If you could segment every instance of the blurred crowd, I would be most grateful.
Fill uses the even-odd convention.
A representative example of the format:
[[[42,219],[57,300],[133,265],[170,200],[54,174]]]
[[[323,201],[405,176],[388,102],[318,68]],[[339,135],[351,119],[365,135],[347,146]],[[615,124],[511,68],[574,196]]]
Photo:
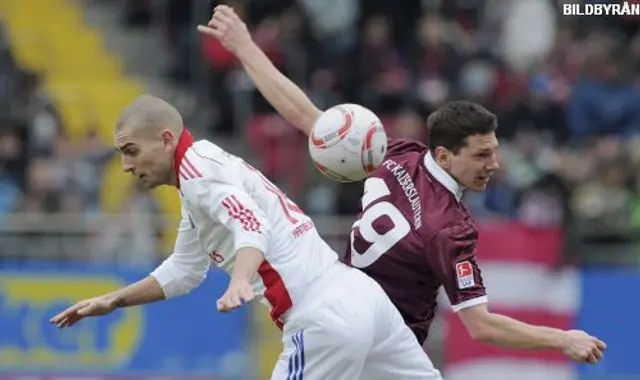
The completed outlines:
[[[84,138],[72,140],[67,134],[54,102],[44,88],[41,75],[19,66],[11,53],[11,40],[0,22],[0,115],[0,257],[38,256],[44,258],[53,258],[58,252],[70,257],[86,257],[89,251],[98,257],[120,255],[124,244],[136,247],[137,256],[127,257],[128,262],[157,257],[156,247],[149,243],[159,231],[140,231],[141,228],[153,229],[154,223],[134,223],[133,215],[157,211],[145,190],[135,188],[129,201],[122,208],[122,214],[106,222],[100,217],[101,178],[107,162],[114,156],[115,150],[99,137],[92,127]],[[141,238],[145,244],[135,244]],[[117,234],[118,229],[128,233]]]
[[[425,139],[425,117],[446,100],[467,99],[480,102],[499,116],[500,155],[502,166],[484,194],[467,193],[466,200],[478,218],[509,218],[536,226],[564,227],[581,241],[618,243],[637,240],[640,221],[640,94],[639,89],[640,47],[638,20],[621,17],[563,17],[558,11],[562,0],[405,0],[392,2],[381,0],[227,0],[249,25],[255,40],[282,71],[305,89],[321,109],[342,102],[360,103],[378,112],[391,136]],[[194,25],[207,21],[213,4],[182,0],[128,0],[121,20],[126,28],[139,28],[160,23],[166,45],[173,57],[165,78],[181,87],[204,86],[205,102],[217,111],[207,130],[215,136],[240,136],[255,154],[261,168],[315,215],[352,215],[357,211],[361,184],[339,184],[323,180],[308,165],[305,137],[283,121],[259,95],[237,62],[216,40],[195,36]],[[85,141],[69,143],[51,101],[41,89],[39,75],[22,71],[13,64],[4,44],[0,65],[2,105],[10,107],[0,114],[0,217],[11,211],[57,211],[92,212],[98,209],[98,173],[114,152],[89,133]],[[194,58],[200,61],[203,72],[194,72]]]
[[[479,218],[513,218],[531,225],[569,227],[583,239],[615,242],[636,239],[640,221],[640,97],[637,72],[640,67],[640,36],[637,19],[620,17],[563,17],[559,12],[561,0],[506,1],[502,0],[403,1],[347,0],[329,2],[273,0],[269,1],[227,1],[249,24],[254,38],[279,68],[304,88],[321,108],[341,102],[357,102],[379,113],[390,135],[423,139],[425,117],[443,102],[454,98],[478,101],[499,115],[502,169],[484,194],[467,194],[467,201]],[[291,159],[292,155],[304,156],[304,139],[275,115],[253,89],[252,118],[234,121],[238,88],[250,87],[236,60],[213,39],[199,41],[202,55],[208,67],[210,101],[217,106],[221,115],[213,129],[219,134],[240,128],[248,143],[254,146],[270,176],[293,187],[292,193],[298,194],[307,166],[297,164],[305,159]],[[338,185],[312,181],[306,208],[317,213],[350,215],[358,210],[359,185]],[[168,35],[191,36],[192,18],[168,23],[176,30]],[[170,72],[177,82],[189,76],[181,72],[180,58]],[[190,16],[189,2],[168,1]],[[180,54],[180,43],[174,43],[175,53]]]

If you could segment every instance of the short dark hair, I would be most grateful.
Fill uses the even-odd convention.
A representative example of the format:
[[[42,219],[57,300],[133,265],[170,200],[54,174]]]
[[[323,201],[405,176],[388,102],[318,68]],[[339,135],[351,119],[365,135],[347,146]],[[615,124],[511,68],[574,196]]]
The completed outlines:
[[[497,128],[497,117],[481,105],[473,102],[465,101],[455,101],[446,103],[430,114],[427,120],[428,135],[427,142],[430,150],[433,151],[436,147],[441,146],[456,154],[467,144],[467,137],[478,134],[486,134],[494,132]]]

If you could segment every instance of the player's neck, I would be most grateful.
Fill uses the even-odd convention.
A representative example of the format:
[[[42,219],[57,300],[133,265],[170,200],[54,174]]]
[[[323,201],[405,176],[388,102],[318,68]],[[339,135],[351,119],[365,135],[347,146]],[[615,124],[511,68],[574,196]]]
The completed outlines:
[[[428,152],[425,158],[425,165],[427,169],[435,179],[454,195],[459,202],[461,200],[464,187],[460,183],[459,179],[448,170],[441,165],[432,155],[431,152]]]

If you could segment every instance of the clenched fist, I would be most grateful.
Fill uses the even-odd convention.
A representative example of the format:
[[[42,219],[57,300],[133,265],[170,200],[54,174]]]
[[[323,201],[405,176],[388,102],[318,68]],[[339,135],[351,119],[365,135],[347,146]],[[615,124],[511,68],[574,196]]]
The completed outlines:
[[[232,280],[228,288],[221,298],[217,302],[217,309],[221,312],[228,312],[241,306],[253,300],[255,296],[252,287],[248,281],[234,281]]]
[[[577,362],[595,364],[599,362],[603,357],[603,352],[606,348],[606,344],[602,341],[595,337],[590,335],[583,331],[577,330],[571,330],[567,332],[565,345],[562,351],[565,355]]]
[[[242,48],[251,44],[251,37],[244,22],[239,17],[231,7],[224,5],[215,6],[212,17],[206,26],[202,25],[197,27],[198,31],[205,35],[217,38],[226,49],[235,54],[237,54]]]

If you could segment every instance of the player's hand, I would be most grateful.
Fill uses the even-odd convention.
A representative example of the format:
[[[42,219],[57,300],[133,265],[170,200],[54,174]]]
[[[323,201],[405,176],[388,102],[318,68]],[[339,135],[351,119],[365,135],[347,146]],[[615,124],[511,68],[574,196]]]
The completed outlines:
[[[212,17],[206,26],[200,24],[197,28],[200,33],[217,38],[227,50],[235,54],[243,47],[251,44],[251,37],[244,22],[239,17],[231,7],[224,5],[219,5],[214,8],[214,12]]]
[[[577,362],[595,364],[599,362],[603,357],[603,352],[606,348],[606,344],[602,341],[595,337],[590,335],[583,331],[577,330],[569,330],[567,332],[565,345],[562,351],[567,356]]]
[[[69,327],[86,317],[107,315],[115,309],[115,305],[114,300],[110,297],[100,296],[94,298],[83,300],[68,308],[51,319],[50,322],[54,324],[59,328]]]
[[[217,309],[221,312],[228,312],[234,309],[241,307],[242,305],[251,301],[255,298],[255,295],[252,287],[248,281],[232,281],[224,294],[217,302]]]

